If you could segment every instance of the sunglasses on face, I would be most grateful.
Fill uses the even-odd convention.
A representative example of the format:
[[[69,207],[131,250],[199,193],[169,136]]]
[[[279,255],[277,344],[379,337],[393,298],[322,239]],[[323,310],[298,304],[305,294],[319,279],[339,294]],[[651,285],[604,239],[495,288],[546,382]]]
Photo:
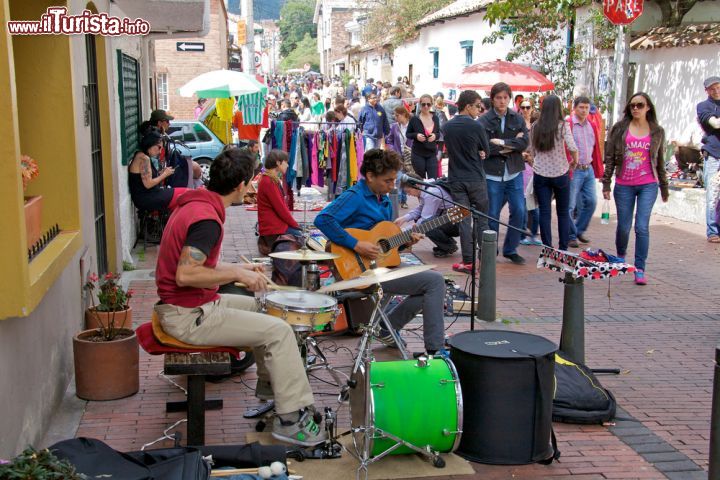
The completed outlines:
[[[432,103],[420,103],[420,105],[424,107],[428,107],[432,106]]]
[[[634,109],[642,109],[646,107],[646,103],[641,102],[639,103],[632,103],[629,105],[631,110]]]
[[[520,108],[523,110],[529,110],[533,107],[529,106],[521,106]]]

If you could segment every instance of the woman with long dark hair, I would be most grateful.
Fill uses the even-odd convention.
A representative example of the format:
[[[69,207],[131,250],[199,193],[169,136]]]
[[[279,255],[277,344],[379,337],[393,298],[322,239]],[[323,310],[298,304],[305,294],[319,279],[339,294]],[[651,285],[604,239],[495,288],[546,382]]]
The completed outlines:
[[[649,220],[659,189],[663,202],[667,202],[669,196],[668,183],[664,162],[665,132],[658,124],[655,108],[649,96],[643,92],[633,94],[625,106],[623,118],[613,126],[608,137],[605,152],[605,171],[603,179],[603,197],[609,201],[613,174],[615,174],[615,185],[613,194],[617,210],[618,222],[616,233],[616,243],[617,255],[623,259],[626,255],[630,232],[635,214],[635,284],[646,285],[645,267],[649,249]]]
[[[545,97],[539,119],[534,123],[530,133],[530,146],[528,150],[533,159],[533,185],[540,212],[540,230],[542,243],[552,247],[551,216],[551,201],[554,193],[556,203],[556,210],[558,221],[559,250],[567,250],[569,238],[569,203],[570,193],[569,170],[577,164],[578,152],[572,133],[563,119],[562,104],[558,96],[550,95]],[[572,158],[569,163],[566,154],[566,146]]]
[[[140,140],[140,150],[136,151],[128,167],[128,181],[131,198],[135,206],[139,209],[149,211],[174,209],[177,204],[177,199],[181,194],[186,192],[189,188],[169,187],[163,187],[163,182],[175,172],[175,168],[168,166],[158,172],[152,160],[153,157],[158,158],[162,149],[163,136],[157,131],[149,130]]]
[[[433,99],[430,95],[426,94],[420,97],[419,104],[419,113],[410,119],[406,134],[408,139],[413,141],[411,151],[412,164],[415,171],[421,178],[438,178],[437,144],[440,134],[440,123],[437,114],[431,110],[433,106]]]

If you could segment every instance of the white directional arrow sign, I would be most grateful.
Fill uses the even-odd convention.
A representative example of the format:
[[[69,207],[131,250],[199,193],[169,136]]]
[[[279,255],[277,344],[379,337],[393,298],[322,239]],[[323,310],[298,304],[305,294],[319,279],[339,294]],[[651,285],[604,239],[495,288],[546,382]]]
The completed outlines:
[[[177,42],[176,47],[177,51],[205,51],[205,44],[201,42]]]

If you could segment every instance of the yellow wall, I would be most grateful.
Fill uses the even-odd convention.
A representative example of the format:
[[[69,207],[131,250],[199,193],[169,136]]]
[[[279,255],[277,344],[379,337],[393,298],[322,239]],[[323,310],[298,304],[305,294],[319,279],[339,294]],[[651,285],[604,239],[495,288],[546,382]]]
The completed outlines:
[[[29,315],[65,268],[73,255],[81,247],[79,194],[74,122],[68,120],[74,118],[70,44],[71,37],[61,35],[9,36],[6,29],[0,43],[0,106],[11,115],[3,115],[0,121],[10,141],[2,142],[3,161],[0,165],[0,215],[5,227],[0,238],[0,247],[5,247],[0,265],[3,267],[0,318]],[[49,244],[45,250],[28,264],[23,209],[23,196],[18,165],[20,154],[29,155],[37,161],[41,173],[29,186],[24,195],[43,195],[42,232],[57,223],[64,233]],[[9,19],[39,19],[49,6],[62,5],[57,1],[45,1],[3,0],[2,7],[3,24]]]

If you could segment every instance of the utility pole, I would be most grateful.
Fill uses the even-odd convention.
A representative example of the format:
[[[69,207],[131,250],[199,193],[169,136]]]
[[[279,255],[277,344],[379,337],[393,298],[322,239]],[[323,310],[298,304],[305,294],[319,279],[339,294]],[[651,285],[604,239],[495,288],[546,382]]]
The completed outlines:
[[[629,51],[630,35],[628,26],[619,25],[617,28],[617,36],[616,40],[614,61],[615,67],[615,78],[613,84],[615,94],[613,104],[613,112],[612,125],[621,119],[626,101],[627,89],[626,79],[625,77],[628,70],[629,58]]]
[[[246,21],[246,42],[243,48],[243,53],[244,71],[249,74],[255,75],[255,58],[254,33],[253,0],[242,0],[241,12]]]

